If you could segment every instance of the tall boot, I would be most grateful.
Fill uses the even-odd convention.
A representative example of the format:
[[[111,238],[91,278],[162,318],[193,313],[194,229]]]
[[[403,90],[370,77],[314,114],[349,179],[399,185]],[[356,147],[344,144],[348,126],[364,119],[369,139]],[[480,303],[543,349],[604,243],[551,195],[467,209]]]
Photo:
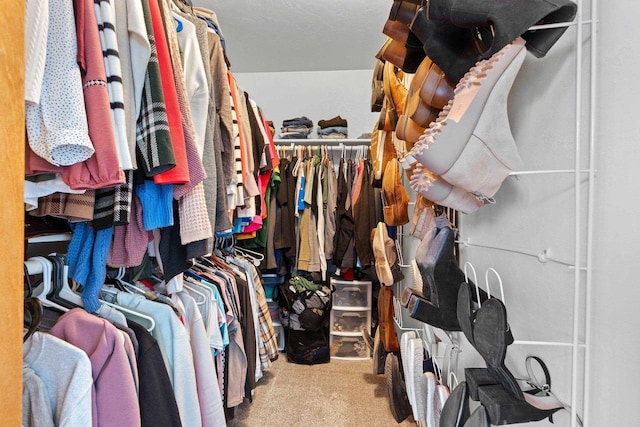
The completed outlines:
[[[569,0],[485,0],[481,1],[473,0],[430,0],[427,7],[429,20],[447,22],[462,28],[471,28],[487,26],[492,26],[494,35],[492,43],[480,59],[486,59],[520,36],[525,39],[527,48],[537,57],[543,57],[568,28],[566,27],[554,28],[530,31],[529,28],[537,24],[550,24],[566,22],[571,22],[575,17],[577,10],[576,4]]]
[[[425,6],[418,10],[410,26],[411,31],[423,44],[424,52],[445,74],[455,85],[463,76],[480,58],[492,41],[491,28],[487,26],[474,28],[461,28],[449,22],[432,20],[429,14],[429,7]]]

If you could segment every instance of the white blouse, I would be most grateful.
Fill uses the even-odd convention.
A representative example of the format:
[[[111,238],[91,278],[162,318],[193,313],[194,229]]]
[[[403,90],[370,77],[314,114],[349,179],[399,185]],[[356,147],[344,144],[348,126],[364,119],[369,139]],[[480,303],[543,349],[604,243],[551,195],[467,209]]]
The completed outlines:
[[[48,0],[48,37],[36,28],[37,40],[31,38],[30,43],[26,43],[26,54],[28,58],[41,52],[43,45],[46,45],[46,58],[42,75],[40,96],[32,94],[28,97],[40,102],[26,102],[26,126],[30,146],[37,155],[55,165],[69,165],[87,160],[95,152],[89,137],[80,71],[76,61],[77,49],[76,28],[72,2],[65,0]],[[37,92],[37,77],[30,89]],[[28,9],[33,10],[33,5],[28,4]],[[30,0],[30,4],[41,0]],[[44,13],[41,7],[40,12]]]

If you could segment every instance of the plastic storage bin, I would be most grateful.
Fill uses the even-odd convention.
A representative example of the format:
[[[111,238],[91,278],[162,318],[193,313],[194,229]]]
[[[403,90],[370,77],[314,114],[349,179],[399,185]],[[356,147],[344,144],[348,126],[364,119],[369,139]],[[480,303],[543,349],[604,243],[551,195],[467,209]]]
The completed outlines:
[[[370,352],[361,335],[340,335],[332,333],[330,346],[331,350],[331,357],[339,359],[368,359],[370,356]]]
[[[331,313],[330,323],[331,331],[341,333],[359,333],[363,330],[369,330],[371,326],[371,310],[343,310],[334,308]]]
[[[332,279],[331,282],[335,288],[333,295],[333,308],[346,307],[354,307],[371,308],[371,282],[359,281],[345,281]]]

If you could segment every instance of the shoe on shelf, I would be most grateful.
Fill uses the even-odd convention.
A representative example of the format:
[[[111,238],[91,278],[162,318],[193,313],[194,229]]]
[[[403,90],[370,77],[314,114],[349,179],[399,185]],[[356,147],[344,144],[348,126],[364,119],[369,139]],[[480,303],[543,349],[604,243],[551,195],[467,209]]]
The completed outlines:
[[[408,341],[409,351],[409,368],[411,373],[410,378],[412,385],[414,397],[412,404],[413,414],[415,421],[420,425],[426,425],[427,415],[428,388],[427,383],[427,379],[424,374],[424,358],[425,352],[421,338],[415,338]]]
[[[405,384],[400,368],[397,356],[393,353],[387,354],[384,370],[387,386],[390,409],[393,416],[396,422],[400,423],[406,419],[412,413],[407,396]]]
[[[429,6],[424,6],[415,13],[413,21],[409,25],[412,33],[422,42],[424,51],[429,58],[440,67],[445,74],[452,82],[457,83],[469,70],[476,62],[483,59],[482,54],[487,51],[487,47],[491,44],[493,37],[490,27],[463,28],[448,22],[442,22],[429,19]]]
[[[564,405],[548,392],[541,396],[523,392],[514,376],[505,365],[505,359],[507,347],[508,327],[506,309],[502,301],[496,298],[491,298],[484,302],[476,314],[472,327],[474,346],[486,363],[488,372],[497,380],[498,384],[478,387],[478,394],[481,404],[485,407],[492,424],[497,425],[510,424],[543,420],[558,411],[564,409]]]
[[[425,56],[423,49],[420,46],[416,47],[416,37],[410,32],[405,43],[400,42],[389,37],[376,55],[376,58],[383,61],[390,62],[405,72],[411,73],[415,73]]]
[[[463,427],[470,415],[467,383],[463,381],[456,386],[444,404],[440,417],[440,427]]]
[[[400,340],[400,356],[402,364],[402,371],[404,375],[404,379],[409,403],[412,408],[415,401],[415,397],[413,383],[410,379],[412,378],[412,374],[410,360],[410,354],[409,341],[418,338],[416,331],[410,330],[402,333]]]
[[[452,208],[460,212],[468,214],[475,212],[486,205],[496,203],[492,198],[480,197],[465,190],[459,187],[454,186],[432,172],[420,163],[416,163],[412,170],[405,171],[409,179],[410,186],[419,194],[431,201],[439,205]]]
[[[409,165],[419,162],[435,174],[454,186],[460,187],[482,199],[491,199],[510,172],[522,163],[510,128],[507,110],[507,100],[510,90],[524,60],[526,53],[523,39],[518,39],[492,56],[489,60],[481,61],[465,75],[456,87],[454,97],[435,120],[405,158]]]
[[[449,23],[459,27],[471,29],[478,27],[491,27],[493,31],[492,41],[480,59],[487,58],[520,36],[527,41],[527,48],[537,57],[543,57],[564,33],[568,27],[564,27],[530,30],[528,29],[537,24],[550,24],[570,22],[576,17],[577,5],[569,0],[531,0],[515,2],[507,2],[499,0],[487,0],[479,2],[474,0],[430,0],[427,7],[429,20]]]
[[[409,306],[410,316],[428,324],[447,331],[461,331],[457,315],[458,295],[461,284],[465,282],[465,275],[459,267],[454,256],[454,246],[455,234],[449,221],[444,214],[436,218],[436,232],[431,240],[426,240],[430,237],[428,233],[415,251],[415,266],[417,266],[422,283],[422,288],[421,292],[414,291],[410,297]],[[480,296],[482,302],[488,296],[483,291]],[[402,300],[406,301],[407,290],[404,290]]]
[[[483,303],[487,299],[485,290],[479,289],[476,291],[476,286],[472,283],[462,282],[458,290],[456,309],[456,316],[462,331],[469,342],[475,347],[475,341],[473,327],[479,307],[477,295],[480,294],[480,298]],[[505,340],[507,345],[512,344],[514,340],[510,328],[507,326]],[[478,377],[478,381],[483,381],[482,377]]]
[[[385,373],[385,364],[387,353],[380,339],[379,332],[379,327],[374,336],[373,341],[373,345],[372,349],[373,355],[373,371],[374,375],[379,375]]]
[[[372,336],[371,335],[369,330],[365,328],[364,328],[362,329],[361,330],[361,334],[363,338],[364,342],[369,350],[372,351],[374,346],[374,340]]]
[[[489,421],[489,417],[488,417],[486,409],[482,406],[480,406],[472,413],[468,419],[464,424],[463,427],[490,427],[491,425]]]
[[[406,0],[394,0],[393,4],[391,8],[389,16],[389,20],[399,22],[407,26],[409,26],[413,20],[416,13],[423,5],[427,1],[417,0],[410,1]]]
[[[439,423],[439,412],[437,407],[436,395],[438,386],[436,377],[434,373],[428,371],[423,374],[426,387],[426,398],[425,402],[426,406],[425,410],[426,420],[426,427],[438,427]]]
[[[409,26],[399,21],[396,21],[389,19],[385,22],[382,33],[394,40],[403,44],[406,44],[409,36],[410,31]]]

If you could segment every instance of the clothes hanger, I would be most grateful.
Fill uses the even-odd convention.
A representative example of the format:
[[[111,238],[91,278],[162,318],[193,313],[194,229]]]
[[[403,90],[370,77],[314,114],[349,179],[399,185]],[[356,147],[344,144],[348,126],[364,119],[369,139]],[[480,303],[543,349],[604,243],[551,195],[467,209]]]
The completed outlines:
[[[52,288],[51,278],[52,272],[52,267],[50,261],[44,257],[32,257],[26,262],[31,262],[34,264],[27,264],[30,274],[40,272],[42,273],[42,283],[37,286],[33,289],[33,297],[41,301],[42,305],[62,312],[66,312],[70,310],[48,299],[47,296]],[[31,270],[32,266],[36,267],[34,271]]]
[[[206,295],[199,290],[192,284],[187,283],[187,280],[183,285],[184,287],[200,297],[200,300],[194,298],[198,306],[204,305],[207,302],[208,298]]]
[[[155,319],[148,315],[119,305],[114,303],[108,302],[101,298],[101,303],[113,308],[123,313],[131,315],[137,319],[131,319],[138,321],[139,318],[145,321],[147,325],[143,325],[148,332],[152,332],[156,325]],[[117,297],[119,291],[111,289],[107,287],[103,287],[100,291],[101,294],[106,294],[111,295]]]
[[[23,264],[24,272],[24,298],[27,299],[31,297],[32,297],[33,292],[33,288],[30,277],[28,269],[26,265],[27,264]]]
[[[259,266],[260,264],[265,258],[262,254],[247,248],[240,247],[236,247],[236,251],[240,252],[244,257],[250,259],[255,266]]]
[[[135,294],[139,294],[145,296],[147,291],[140,288],[135,285],[128,282],[122,280],[116,279],[116,281],[120,283],[127,292]]]
[[[50,300],[60,305],[70,309],[79,307],[83,307],[81,296],[71,290],[68,284],[68,269],[62,256],[53,253],[46,257],[50,260],[52,267],[52,290],[47,297]]]

